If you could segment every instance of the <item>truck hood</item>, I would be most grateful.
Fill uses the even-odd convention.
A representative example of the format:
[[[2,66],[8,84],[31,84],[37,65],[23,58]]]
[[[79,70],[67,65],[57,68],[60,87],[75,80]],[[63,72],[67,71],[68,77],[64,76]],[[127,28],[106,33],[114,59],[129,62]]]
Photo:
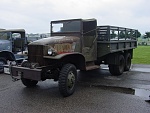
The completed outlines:
[[[40,39],[30,43],[29,45],[43,45],[56,44],[68,43],[72,43],[78,41],[79,39],[79,37],[73,36],[54,36],[52,37],[51,37]]]
[[[0,40],[0,44],[4,44],[9,43],[11,42],[8,40]]]

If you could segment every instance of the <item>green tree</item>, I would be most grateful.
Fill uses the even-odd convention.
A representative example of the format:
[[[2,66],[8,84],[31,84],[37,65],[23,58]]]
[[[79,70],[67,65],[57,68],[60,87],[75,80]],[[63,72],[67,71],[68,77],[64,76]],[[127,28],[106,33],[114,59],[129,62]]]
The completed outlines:
[[[115,38],[117,35],[117,33],[116,35],[114,30],[112,30],[111,33],[111,38]]]
[[[138,39],[141,35],[141,34],[137,29],[137,37]]]
[[[124,31],[120,31],[119,36],[121,38],[125,38],[125,32]]]
[[[141,34],[138,30],[131,35],[134,37],[135,37],[139,38],[141,35]]]
[[[141,34],[138,30],[136,31],[127,31],[126,33],[126,37],[131,38],[138,38],[142,35]]]
[[[150,32],[145,32],[144,38],[150,38]]]

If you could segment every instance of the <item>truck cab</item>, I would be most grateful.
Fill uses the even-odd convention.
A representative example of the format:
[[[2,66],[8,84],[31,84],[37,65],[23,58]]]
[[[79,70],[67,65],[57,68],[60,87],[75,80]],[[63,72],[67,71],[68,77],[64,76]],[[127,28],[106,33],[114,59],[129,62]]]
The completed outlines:
[[[3,70],[3,66],[5,63],[6,65],[8,61],[14,61],[18,60],[19,62],[20,58],[24,57],[21,55],[19,55],[16,53],[24,51],[26,49],[27,45],[27,41],[25,35],[25,30],[23,29],[11,29],[7,30],[5,29],[1,29],[0,32],[0,72],[1,72],[5,71]]]
[[[96,41],[97,35],[97,20],[95,19],[85,19],[87,20],[81,19],[73,19],[73,20],[52,21],[51,24],[51,35],[54,36],[77,36],[79,38],[80,42],[79,41],[77,48],[78,46],[78,49],[74,51],[81,53],[84,57],[86,62],[93,61],[97,59],[97,45]]]

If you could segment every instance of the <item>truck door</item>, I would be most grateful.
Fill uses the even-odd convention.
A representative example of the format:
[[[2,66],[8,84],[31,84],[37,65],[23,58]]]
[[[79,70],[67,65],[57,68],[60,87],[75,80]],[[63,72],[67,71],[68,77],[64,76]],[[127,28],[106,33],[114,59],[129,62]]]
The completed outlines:
[[[86,62],[91,61],[93,61],[97,59],[97,35],[96,31],[97,23],[95,19],[91,19],[89,20],[83,21],[83,31],[82,40],[83,44],[82,49],[82,53],[84,56],[86,60]]]

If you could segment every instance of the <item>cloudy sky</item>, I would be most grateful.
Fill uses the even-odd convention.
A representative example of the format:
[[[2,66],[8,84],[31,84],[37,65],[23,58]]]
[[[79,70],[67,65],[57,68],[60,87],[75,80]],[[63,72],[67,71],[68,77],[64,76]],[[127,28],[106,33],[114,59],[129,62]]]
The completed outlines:
[[[25,29],[27,33],[46,33],[50,31],[50,21],[52,20],[67,19],[80,18],[87,19],[92,18],[96,18],[98,22],[98,25],[110,25],[119,26],[137,29],[144,35],[145,31],[150,31],[150,0],[0,0],[0,28],[10,29],[11,28],[21,28]]]

